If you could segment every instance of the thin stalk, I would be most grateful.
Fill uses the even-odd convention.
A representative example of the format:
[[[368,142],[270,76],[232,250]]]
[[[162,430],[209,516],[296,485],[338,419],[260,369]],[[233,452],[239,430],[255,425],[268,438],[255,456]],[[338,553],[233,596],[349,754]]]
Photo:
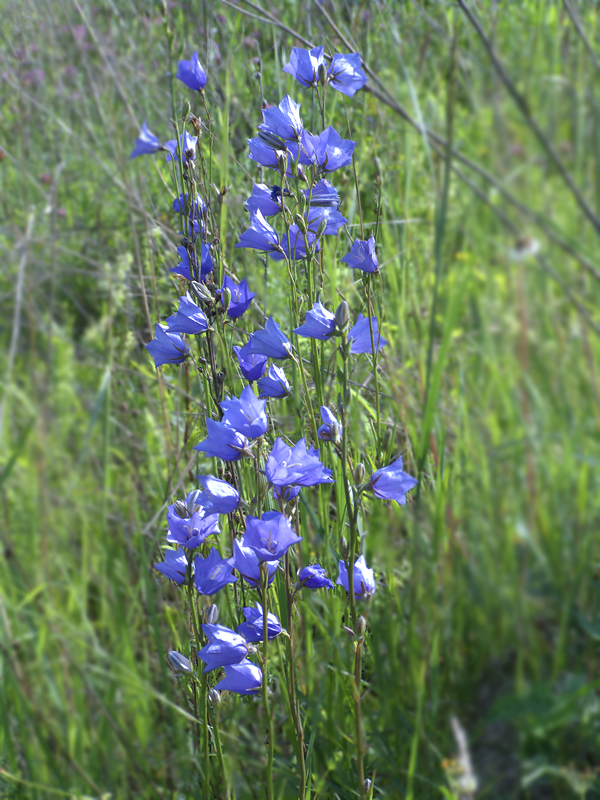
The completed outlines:
[[[273,800],[273,778],[274,730],[273,722],[268,695],[267,673],[268,663],[268,574],[266,563],[261,563],[262,585],[263,617],[263,665],[262,687],[263,703],[267,719],[268,731],[268,755],[265,773],[266,792],[267,800]]]
[[[306,793],[306,770],[304,750],[304,734],[299,711],[299,706],[296,696],[295,665],[294,640],[292,620],[293,600],[290,577],[289,551],[285,554],[285,567],[287,602],[287,624],[289,636],[288,641],[290,708],[296,734],[298,763],[300,771],[300,786],[298,796],[299,800],[303,800]]]
[[[362,646],[363,641],[362,636],[356,644],[354,664],[354,693],[355,713],[357,768],[359,793],[362,800],[366,797],[365,788],[364,765],[364,754],[361,695]]]

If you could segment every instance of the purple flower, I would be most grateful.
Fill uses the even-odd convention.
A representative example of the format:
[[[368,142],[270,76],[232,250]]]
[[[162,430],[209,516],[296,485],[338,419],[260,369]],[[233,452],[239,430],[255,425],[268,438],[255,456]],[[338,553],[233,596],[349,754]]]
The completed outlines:
[[[190,255],[186,247],[178,247],[177,250],[182,260],[178,265],[170,270],[171,273],[178,274],[190,281],[198,279],[198,269],[197,258],[194,254],[191,259],[191,267],[190,264]],[[214,266],[210,251],[210,244],[202,244],[201,249],[200,280],[212,271]]]
[[[189,61],[184,60],[180,60],[176,78],[180,80],[189,88],[193,90],[200,90],[204,88],[207,80],[206,74],[199,60],[197,50]]]
[[[205,315],[192,299],[188,292],[184,297],[180,297],[180,301],[178,311],[167,319],[168,328],[169,332],[174,333],[199,334],[205,332],[208,326],[207,320]]]
[[[250,227],[241,234],[239,241],[235,246],[237,248],[247,248],[267,252],[271,252],[279,248],[279,238],[273,227],[267,223],[261,211],[258,210],[250,214]]]
[[[321,46],[310,50],[294,47],[291,53],[289,62],[284,66],[282,70],[293,77],[301,84],[305,87],[316,87],[318,80],[319,66],[325,66],[324,52],[324,48]]]
[[[376,588],[376,584],[373,570],[367,568],[364,555],[361,555],[354,564],[354,594],[357,599],[362,599],[374,594]],[[339,575],[336,584],[344,587],[347,592],[349,592],[349,579],[347,567],[344,561],[339,560]]]
[[[283,369],[275,365],[271,365],[267,376],[259,379],[257,384],[259,391],[259,398],[281,398],[286,396],[291,393],[291,388],[289,382],[286,377]]]
[[[258,380],[265,372],[268,357],[248,352],[248,343],[242,347],[232,346],[236,354],[241,371],[245,379],[251,382]]]
[[[289,247],[288,244],[288,234],[281,236],[280,249],[273,249],[269,254],[273,260],[282,260],[286,257],[290,260],[303,260],[308,254],[307,245],[312,249],[314,245],[314,252],[320,251],[320,245],[313,233],[309,232],[305,236],[297,225],[294,224],[289,227]]]
[[[268,421],[265,411],[266,401],[258,399],[250,386],[246,386],[242,392],[239,398],[228,398],[221,402],[220,406],[224,413],[223,422],[250,440],[260,437],[267,431]]]
[[[157,136],[152,133],[148,128],[146,120],[143,122],[140,134],[135,143],[134,148],[129,158],[132,159],[142,155],[150,155],[155,153],[162,149],[160,142]]]
[[[216,691],[230,691],[242,695],[249,695],[254,694],[261,688],[262,682],[262,672],[260,668],[247,659],[236,665],[229,665],[225,667],[225,673],[226,677],[220,680],[214,687]]]
[[[203,476],[198,475],[197,478],[204,491],[196,493],[196,500],[205,510],[206,514],[228,514],[234,511],[238,507],[240,499],[239,492],[230,484],[211,475]]]
[[[328,72],[328,79],[331,86],[347,96],[351,97],[367,83],[367,77],[361,66],[361,58],[359,53],[352,54],[335,54],[329,67]]]
[[[343,429],[341,425],[329,408],[322,406],[320,408],[321,417],[323,421],[323,425],[318,428],[317,435],[320,439],[336,443],[341,440]]]
[[[250,516],[246,517],[246,530],[242,538],[242,546],[251,548],[261,561],[276,561],[283,557],[290,547],[302,540],[302,537],[298,537],[294,532],[287,517],[280,512],[270,511],[263,514],[261,518]]]
[[[223,284],[221,290],[222,304],[223,302],[223,291],[226,289],[230,290],[231,298],[227,313],[230,318],[236,319],[242,316],[248,309],[253,299],[256,295],[250,292],[245,278],[238,284],[228,276],[224,276]]]
[[[193,449],[203,452],[209,457],[219,458],[225,461],[233,461],[237,460],[247,451],[248,441],[244,436],[225,423],[206,418],[207,432],[207,437],[200,443],[196,445]]]
[[[322,235],[337,235],[340,228],[349,221],[340,212],[333,208],[319,207],[314,208],[310,207],[307,213],[308,230],[316,235],[323,219],[326,223]]]
[[[283,142],[280,150],[266,144],[259,136],[247,140],[250,152],[248,157],[263,166],[276,170],[280,172],[279,156],[288,152],[286,174],[290,177],[294,176],[293,164],[297,162],[297,175],[303,174],[303,167],[312,164],[314,155],[310,136],[303,131],[298,142]]]
[[[333,482],[331,469],[325,468],[318,458],[319,449],[307,448],[304,437],[292,448],[286,445],[282,438],[277,438],[265,466],[265,472],[268,482],[279,488],[292,485],[308,487],[321,483],[328,483]]]
[[[181,148],[181,157],[184,162],[196,159],[196,153],[198,137],[193,137],[186,130],[179,136],[179,140],[175,139],[167,141],[164,146],[167,151],[166,161],[168,162],[174,159],[178,161],[178,143]],[[175,210],[180,210],[174,205]]]
[[[318,563],[303,568],[299,571],[297,577],[298,583],[311,589],[316,589],[325,588],[330,589],[334,588],[334,584],[326,575],[326,571]]]
[[[300,115],[300,104],[296,103],[289,95],[286,95],[277,107],[268,108],[263,110],[263,123],[257,127],[259,130],[267,132],[279,137],[285,141],[297,141],[300,137],[303,130],[303,124]]]
[[[281,204],[275,201],[272,196],[273,192],[273,188],[265,184],[253,184],[251,196],[244,205],[245,209],[250,212],[260,211],[264,217],[272,216],[278,214],[281,210]]]
[[[207,664],[202,672],[207,673],[217,668],[234,664],[238,664],[244,660],[248,654],[249,649],[248,644],[243,636],[224,626],[217,624],[203,624],[202,628],[209,641],[198,653],[198,657]]]
[[[176,672],[178,672],[190,675],[193,673],[193,668],[189,659],[176,651],[172,650],[167,653],[167,656],[171,665]]]
[[[182,550],[177,550],[167,549],[164,553],[164,561],[154,565],[155,569],[174,581],[179,584],[183,584],[185,582],[188,563],[187,557]]]
[[[266,321],[264,329],[259,330],[252,334],[246,346],[247,353],[252,354],[264,355],[270,358],[276,358],[283,359],[289,357],[291,352],[291,345],[287,337],[283,334],[279,325],[271,316]]]
[[[302,487],[298,486],[281,486],[283,487],[274,486],[272,491],[274,498],[278,501],[290,502],[292,500],[298,495]]]
[[[208,514],[203,508],[193,512],[190,517],[180,517],[174,504],[168,507],[167,514],[168,533],[166,538],[169,543],[178,544],[188,549],[194,549],[200,546],[208,536],[219,533],[219,520],[217,514]]]
[[[322,179],[315,184],[311,189],[303,190],[311,208],[338,208],[340,203],[340,198],[338,193],[334,186],[326,179]]]
[[[245,581],[255,588],[261,585],[261,572],[260,561],[254,550],[249,547],[244,546],[236,539],[233,544],[234,555],[233,558],[233,566]],[[274,579],[279,563],[278,561],[268,561],[267,568],[268,585],[270,585]]]
[[[373,273],[378,271],[378,261],[375,248],[375,239],[372,237],[366,241],[355,239],[348,254],[341,259],[342,262],[347,264],[351,269],[359,269],[366,273]]]
[[[351,342],[351,353],[354,354],[368,353],[372,354],[373,350],[372,345],[369,318],[359,314],[358,318],[353,328],[349,331],[347,339]],[[378,330],[377,320],[374,316],[372,319],[373,331],[373,339],[376,351],[387,344],[387,340],[382,337]]]
[[[401,456],[389,466],[377,470],[372,476],[369,482],[369,490],[373,492],[375,496],[381,499],[386,499],[395,500],[402,505],[406,505],[406,493],[416,486],[418,482],[415,478],[403,471],[403,461]]]
[[[256,642],[263,641],[264,627],[263,629],[264,617],[264,613],[263,606],[257,602],[256,608],[248,607],[244,607],[243,611],[247,621],[238,626],[237,631],[246,637],[248,642]],[[281,633],[282,629],[280,622],[275,615],[271,613],[267,613],[267,639],[271,640]]]
[[[326,174],[351,164],[352,158],[356,143],[351,140],[342,139],[339,133],[332,126],[328,126],[321,134],[310,137],[309,141],[313,151],[313,162],[317,165],[319,173]]]
[[[232,559],[222,559],[218,552],[215,548],[211,548],[210,553],[205,559],[200,556],[196,556],[194,560],[195,572],[194,576],[195,586],[198,592],[205,595],[213,595],[226,585],[237,581],[237,577],[232,575]]]
[[[294,330],[297,335],[306,338],[312,338],[324,341],[334,335],[335,329],[335,315],[326,309],[319,300],[313,304],[313,308],[307,312],[306,316],[305,323]]]
[[[183,362],[189,356],[189,348],[182,338],[175,333],[171,333],[167,330],[158,322],[155,328],[155,338],[145,346],[150,353],[157,367],[167,363],[174,364]]]
[[[199,219],[206,215],[207,207],[205,202],[201,197],[197,196],[195,200],[194,207],[190,209],[190,220]],[[184,214],[186,211],[186,206],[190,205],[189,196],[181,194],[173,200],[172,206],[173,210]]]

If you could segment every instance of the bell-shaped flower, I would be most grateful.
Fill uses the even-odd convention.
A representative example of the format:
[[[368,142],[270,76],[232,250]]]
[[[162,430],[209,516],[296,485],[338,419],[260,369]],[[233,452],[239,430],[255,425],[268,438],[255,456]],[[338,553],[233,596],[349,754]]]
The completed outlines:
[[[244,607],[243,611],[246,618],[246,622],[241,624],[236,630],[243,635],[244,635],[247,641],[253,643],[263,641],[264,629],[264,613],[263,606],[257,602],[256,608],[250,607]],[[282,625],[274,614],[267,612],[267,636],[268,640],[272,640],[282,632]]]
[[[239,505],[240,499],[239,492],[227,482],[210,475],[198,475],[197,479],[203,491],[196,493],[196,502],[204,509],[206,514],[228,514],[236,510]]]
[[[250,212],[260,211],[264,217],[272,216],[278,214],[281,210],[281,203],[273,199],[273,187],[263,184],[253,184],[251,195],[245,203],[244,208]]]
[[[310,189],[303,190],[305,195],[311,208],[331,208],[338,209],[340,202],[340,197],[334,186],[327,179],[321,179]]]
[[[207,665],[202,672],[207,673],[217,668],[241,663],[247,656],[249,651],[248,644],[244,636],[222,625],[205,623],[201,626],[209,641],[198,653],[198,657]]]
[[[186,574],[188,566],[188,559],[182,550],[168,549],[164,551],[164,561],[154,565],[155,569],[178,584],[183,584],[186,579]]]
[[[134,148],[129,158],[132,159],[142,155],[148,155],[153,154],[165,148],[160,143],[158,137],[149,130],[146,121],[144,121],[139,135],[135,142]]]
[[[259,691],[262,685],[262,670],[256,665],[246,658],[242,663],[229,665],[225,667],[225,677],[218,682],[214,688],[217,691],[230,691],[242,695],[252,695]]]
[[[403,461],[401,456],[389,466],[377,470],[372,476],[369,482],[368,488],[377,498],[394,500],[403,505],[407,503],[406,493],[415,487],[419,483],[416,479],[403,471]]]
[[[172,333],[159,323],[157,323],[155,329],[155,338],[145,346],[150,353],[157,367],[167,363],[172,364],[182,363],[189,356],[189,347],[177,333]]]
[[[232,559],[222,559],[216,548],[211,548],[209,555],[205,559],[200,556],[196,556],[194,560],[194,565],[195,569],[194,574],[195,587],[200,594],[212,596],[227,584],[237,582],[237,577],[232,574]]]
[[[299,83],[305,87],[316,87],[319,79],[319,67],[325,67],[324,50],[323,45],[310,50],[294,47],[291,52],[290,61],[281,69],[296,79]]]
[[[301,490],[302,486],[273,486],[272,492],[274,497],[277,501],[290,502],[298,495]]]
[[[324,307],[319,300],[314,303],[312,309],[307,312],[304,324],[295,329],[294,332],[299,336],[307,338],[312,338],[324,341],[330,338],[335,334],[335,315]]]
[[[324,406],[320,406],[320,412],[323,423],[317,430],[317,435],[320,439],[337,443],[341,440],[343,430],[342,426],[330,409]]]
[[[174,333],[199,334],[205,332],[209,326],[205,315],[192,299],[188,292],[184,297],[180,297],[180,301],[177,312],[167,319],[168,328],[169,332]]]
[[[366,273],[374,273],[378,271],[378,261],[376,253],[374,237],[371,237],[366,241],[355,239],[351,247],[351,251],[340,260],[353,269],[359,269]]]
[[[278,106],[268,108],[263,110],[263,123],[258,126],[258,130],[267,132],[279,137],[285,141],[298,141],[304,128],[302,120],[300,116],[300,104],[296,103],[288,94],[282,100]]]
[[[253,549],[242,544],[236,539],[233,544],[233,564],[234,568],[245,581],[255,588],[259,587],[262,581],[261,570],[261,562]],[[278,561],[269,561],[267,564],[267,580],[269,585],[273,582],[279,563]]]
[[[283,439],[277,438],[265,465],[265,474],[269,482],[277,487],[294,485],[307,487],[322,483],[328,483],[333,482],[331,470],[323,466],[318,457],[319,451],[313,448],[307,448],[304,437],[292,448],[285,444]]]
[[[253,382],[259,379],[265,372],[268,357],[248,352],[248,343],[242,347],[233,346],[233,350],[235,351],[242,374],[246,380]]]
[[[246,529],[242,539],[242,546],[251,548],[261,561],[277,561],[283,557],[290,547],[302,540],[302,537],[297,536],[294,532],[287,517],[280,512],[270,511],[263,514],[261,518],[250,516],[246,517]]]
[[[206,418],[207,432],[207,437],[203,441],[196,445],[193,449],[203,452],[209,457],[219,458],[225,461],[234,461],[238,459],[247,452],[248,444],[247,438],[225,423]]]
[[[220,533],[218,514],[209,514],[203,509],[196,510],[189,517],[180,517],[175,504],[168,506],[167,515],[168,532],[166,537],[167,542],[180,545],[188,549],[194,549],[200,546],[208,536]]]
[[[190,60],[180,60],[177,73],[176,78],[183,82],[187,87],[193,90],[199,90],[203,89],[207,81],[207,75],[200,62],[197,50]]]
[[[335,584],[327,577],[325,569],[317,563],[303,568],[298,572],[297,579],[300,588],[304,586],[311,589],[318,589],[322,588],[333,589]]]
[[[170,270],[171,273],[180,275],[188,280],[202,280],[212,271],[214,266],[210,250],[210,244],[202,244],[201,248],[200,265],[200,272],[198,269],[197,257],[193,254],[191,258],[187,248],[178,246],[177,250],[182,260],[178,265]]]
[[[196,158],[198,136],[191,136],[186,130],[179,136],[179,140],[175,139],[167,141],[164,146],[167,152],[166,161],[179,160],[178,147],[181,147],[181,157],[183,162],[192,161]]]
[[[347,339],[351,342],[351,354],[373,353],[373,344],[371,340],[371,331],[369,322],[369,318],[359,314],[356,322],[352,329],[349,331]],[[373,341],[375,345],[375,351],[386,345],[387,341],[378,331],[377,319],[373,316],[372,320],[373,334]]]
[[[351,97],[367,83],[367,77],[361,66],[361,58],[359,53],[351,54],[335,54],[329,67],[328,72],[328,79],[329,83],[333,88],[350,97]]]
[[[225,274],[221,291],[221,296],[222,302],[224,305],[223,293],[225,289],[229,290],[230,296],[230,300],[226,315],[232,319],[236,319],[242,316],[248,309],[253,299],[256,295],[250,292],[245,278],[238,284]]]
[[[189,214],[190,220],[202,218],[206,216],[207,208],[206,204],[200,196],[196,196],[193,208],[190,204],[189,195],[181,194],[173,200],[172,206],[173,210],[179,213],[185,214],[187,208],[189,207]]]
[[[291,392],[291,387],[283,369],[275,365],[271,365],[267,375],[259,379],[257,383],[259,391],[259,398],[269,398],[278,399],[288,396]]]
[[[326,174],[333,172],[339,169],[350,165],[352,161],[352,156],[356,147],[356,143],[351,140],[342,139],[339,133],[332,126],[328,126],[321,134],[310,136],[309,141],[313,151],[313,162],[317,167],[319,173]]]
[[[294,224],[289,227],[288,233],[283,235],[280,240],[280,247],[269,252],[270,257],[274,260],[282,260],[287,257],[288,260],[298,261],[306,258],[309,252],[307,246],[317,253],[320,249],[320,245],[316,238],[315,234],[309,231],[306,235]]]
[[[257,136],[247,140],[250,150],[248,158],[265,167],[281,172],[281,157],[286,155],[286,173],[287,177],[300,176],[304,172],[303,168],[312,164],[314,155],[310,136],[303,130],[298,141],[294,142],[290,141],[282,143],[281,149],[277,149],[265,142],[263,138]],[[294,171],[294,164],[298,167]]]
[[[323,220],[325,220],[325,226],[321,231],[322,235],[337,235],[340,228],[348,222],[348,219],[343,216],[337,209],[324,207],[310,207],[306,215],[308,230],[316,235],[321,228]]]
[[[250,439],[258,438],[266,432],[268,425],[268,420],[265,410],[266,401],[258,399],[250,386],[246,386],[242,392],[239,398],[228,398],[221,402],[220,406],[224,413],[222,421],[244,436]]]
[[[239,242],[234,246],[237,248],[245,248],[254,249],[265,252],[271,252],[276,249],[279,249],[279,237],[274,229],[265,219],[260,209],[250,214],[250,227],[240,235]]]
[[[252,334],[246,346],[247,353],[267,356],[269,358],[274,358],[283,359],[289,357],[291,352],[291,344],[281,329],[278,323],[270,316],[266,321],[264,329],[259,330]]]
[[[193,668],[189,659],[178,652],[171,649],[167,654],[169,661],[175,672],[191,675],[193,672]]]
[[[364,599],[374,594],[376,588],[376,584],[373,569],[367,568],[364,555],[361,555],[354,564],[354,592],[356,599]],[[348,571],[345,561],[339,560],[339,575],[336,584],[343,586],[346,591],[349,592],[349,580]]]

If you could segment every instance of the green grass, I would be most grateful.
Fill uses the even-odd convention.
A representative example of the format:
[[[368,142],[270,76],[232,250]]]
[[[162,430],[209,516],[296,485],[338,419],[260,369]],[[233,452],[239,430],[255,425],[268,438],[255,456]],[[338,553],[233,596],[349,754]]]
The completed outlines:
[[[427,799],[448,796],[443,761],[457,752],[448,720],[456,713],[469,735],[482,798],[597,798],[599,786],[577,793],[579,775],[599,765],[599,524],[598,285],[582,260],[598,263],[597,236],[500,81],[476,33],[459,9],[436,3],[340,4],[335,18],[398,104],[445,138],[452,119],[454,148],[495,175],[496,187],[464,168],[488,203],[453,173],[444,197],[445,158],[386,104],[363,92],[347,105],[357,156],[364,219],[373,224],[381,189],[382,287],[375,300],[386,338],[383,414],[391,429],[388,456],[404,450],[409,471],[423,470],[418,501],[401,510],[373,505],[366,545],[368,557],[389,589],[375,595],[365,676],[372,686],[364,701],[369,773],[375,772],[376,797]],[[170,174],[161,162],[127,160],[142,119],[166,139],[171,115],[166,44],[160,4],[3,0],[0,54],[0,254],[1,337],[0,534],[0,797],[200,797],[201,759],[192,751],[190,709],[163,656],[169,648],[185,649],[189,640],[181,595],[149,568],[159,556],[166,502],[177,484],[188,487],[190,451],[182,449],[184,420],[199,392],[174,370],[160,379],[144,350],[155,320],[170,312],[174,287],[168,275],[177,238],[164,181]],[[311,122],[310,97],[278,70],[295,42],[287,33],[226,7],[196,1],[170,9],[176,59],[198,48],[211,76],[208,93],[215,124],[214,184],[229,186],[220,222],[226,260],[240,278],[246,274],[268,309],[286,315],[288,286],[282,272],[232,248],[244,225],[243,201],[250,187],[245,143],[260,118],[260,69],[265,99],[275,103],[289,89]],[[595,213],[600,214],[600,106],[597,69],[561,2],[479,4],[480,18],[513,81]],[[341,597],[311,597],[304,603],[312,623],[302,630],[300,659],[313,798],[354,798],[351,686],[345,678],[351,646],[334,627],[342,609]],[[226,763],[237,798],[260,797],[261,728],[253,704],[233,698],[222,711]],[[291,0],[272,4],[280,19],[316,43],[339,43],[315,5]],[[288,723],[280,701],[275,720],[282,743],[275,756],[280,798],[294,797],[294,757],[282,742]],[[335,260],[347,247],[327,243],[328,301],[359,296]],[[599,28],[592,4],[570,2],[594,48]],[[515,231],[539,240],[541,258],[514,259]],[[350,222],[358,221],[352,173],[337,178]],[[340,130],[346,123],[340,94],[327,109]],[[356,409],[355,441],[368,441],[370,430]],[[538,223],[504,198],[504,189],[539,216]],[[280,413],[299,426],[293,399]],[[304,555],[313,555],[320,534],[315,528]],[[285,692],[285,677],[277,681],[274,704]],[[325,532],[334,548],[341,530]],[[185,93],[175,86],[176,113]]]

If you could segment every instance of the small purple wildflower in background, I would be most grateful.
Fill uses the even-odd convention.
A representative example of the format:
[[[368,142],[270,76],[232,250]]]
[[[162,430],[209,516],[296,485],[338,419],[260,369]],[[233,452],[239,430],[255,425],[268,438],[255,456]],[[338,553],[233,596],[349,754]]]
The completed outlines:
[[[189,517],[180,517],[174,505],[168,506],[167,517],[168,531],[166,539],[170,544],[177,544],[189,549],[194,549],[200,546],[208,536],[219,533],[219,518],[217,514],[208,515],[204,509],[196,511]]]
[[[329,67],[328,72],[328,77],[330,85],[335,89],[348,96],[351,97],[367,83],[367,77],[361,66],[361,58],[359,53],[351,54],[335,54]]]
[[[220,680],[214,688],[217,691],[230,691],[242,695],[249,695],[254,694],[261,688],[262,682],[262,669],[247,659],[246,659],[239,664],[235,665],[229,665],[225,667],[225,673],[226,677]]]
[[[308,487],[321,483],[333,483],[332,470],[325,467],[318,458],[319,450],[311,447],[307,448],[304,437],[293,448],[286,445],[283,439],[277,438],[265,465],[265,472],[268,482],[279,488],[292,485]]]
[[[248,643],[242,635],[224,626],[217,624],[203,624],[202,629],[210,642],[198,651],[198,656],[206,665],[202,673],[207,673],[217,668],[241,663],[247,656],[249,651]]]
[[[265,219],[260,209],[250,214],[250,227],[240,235],[240,239],[235,246],[237,248],[244,248],[255,249],[264,252],[271,252],[279,248],[279,237],[274,229]]]
[[[198,555],[194,559],[195,572],[194,577],[195,585],[198,592],[205,595],[213,595],[226,585],[237,581],[237,577],[232,574],[232,559],[222,559],[218,552],[215,548],[211,548],[209,555],[205,559]]]
[[[297,536],[294,532],[287,517],[280,512],[270,511],[263,514],[261,518],[250,516],[246,517],[246,530],[242,538],[242,546],[251,548],[261,561],[276,561],[282,558],[289,549],[295,544],[302,541],[302,537]]]
[[[166,161],[168,162],[174,159],[178,161],[178,141],[181,148],[181,155],[184,162],[196,159],[196,153],[198,137],[193,137],[186,130],[184,133],[180,135],[179,140],[175,139],[167,141],[164,146],[167,151]]]
[[[377,498],[394,500],[403,505],[407,504],[406,493],[417,485],[418,481],[407,473],[403,471],[403,461],[401,456],[389,466],[377,470],[372,476],[369,482],[368,488]]]
[[[235,538],[233,546],[234,553],[233,558],[233,567],[247,583],[256,589],[261,583],[261,573],[260,560],[252,548],[244,546]],[[267,561],[267,571],[268,585],[270,585],[274,579],[279,563],[278,561]]]
[[[264,217],[272,216],[278,214],[281,210],[281,204],[273,199],[273,187],[263,184],[253,184],[251,195],[245,203],[244,208],[250,212],[260,211]]]
[[[244,607],[243,611],[247,621],[238,626],[237,631],[245,636],[246,640],[253,643],[263,641],[263,633],[264,613],[263,606],[257,602],[256,608],[250,607]],[[268,611],[267,616],[267,636],[268,640],[273,639],[281,633],[282,627],[276,616]]]
[[[274,260],[282,260],[286,257],[290,260],[296,261],[304,259],[308,254],[307,246],[317,252],[320,250],[320,245],[315,236],[312,232],[308,232],[305,236],[297,225],[293,224],[288,230],[289,240],[287,235],[283,235],[280,241],[280,249],[275,249],[269,252],[270,257]]]
[[[327,577],[325,569],[318,564],[319,563],[302,568],[298,573],[297,578],[298,584],[302,584],[298,588],[302,586],[312,589],[318,589],[322,588],[333,589],[335,584]]]
[[[356,143],[351,140],[342,139],[339,133],[332,126],[328,126],[321,134],[309,137],[309,141],[313,151],[313,162],[317,167],[320,174],[328,174],[351,164]]]
[[[378,271],[378,261],[376,253],[374,237],[371,237],[366,241],[355,239],[348,254],[341,259],[342,262],[347,264],[351,269],[359,269],[366,273],[374,273]]]
[[[199,60],[198,53],[196,50],[190,60],[180,60],[177,73],[176,78],[183,82],[187,87],[193,90],[199,90],[203,89],[207,81],[206,73]]]
[[[185,582],[188,565],[188,561],[186,555],[180,550],[168,549],[164,551],[164,561],[154,565],[155,569],[160,572],[168,578],[179,584],[183,584]]]
[[[271,365],[268,372],[267,376],[260,378],[257,383],[259,391],[259,398],[271,398],[276,399],[285,397],[291,393],[291,388],[283,369],[275,365]]]
[[[319,207],[309,207],[307,215],[308,230],[316,235],[323,220],[327,223],[322,231],[322,235],[337,235],[340,228],[349,221],[340,212],[333,208]]]
[[[226,288],[230,293],[230,303],[226,313],[232,319],[236,319],[242,316],[248,309],[253,299],[256,295],[250,292],[245,278],[238,284],[225,274],[221,291],[222,304],[223,302],[223,293]]]
[[[303,123],[300,114],[300,104],[296,103],[289,95],[285,95],[279,105],[269,108],[263,110],[263,123],[258,126],[258,131],[265,131],[279,137],[285,141],[298,141],[304,129]]]
[[[180,297],[180,301],[178,311],[167,319],[168,329],[171,333],[200,334],[206,331],[208,327],[208,323],[205,315],[192,299],[188,292],[184,297]]]
[[[247,438],[225,423],[206,418],[207,432],[207,436],[203,441],[196,445],[193,449],[203,452],[209,457],[219,458],[225,461],[236,461],[247,451],[248,443]]]
[[[235,488],[225,481],[217,478],[211,475],[202,476],[198,474],[197,478],[203,490],[202,492],[194,493],[198,504],[202,506],[207,514],[228,514],[234,511],[238,507],[240,500],[239,492]]]
[[[279,325],[271,316],[266,321],[264,329],[254,332],[251,336],[246,346],[248,353],[262,355],[272,358],[284,359],[290,356],[291,350],[291,345],[285,334],[283,334]]]
[[[151,155],[163,149],[157,136],[152,133],[148,128],[146,120],[143,122],[140,134],[135,143],[134,148],[129,158],[132,159],[142,155]]]
[[[364,555],[361,555],[354,564],[354,594],[357,599],[363,599],[374,594],[376,588],[376,584],[373,569],[367,568]],[[347,567],[344,561],[340,559],[339,564],[339,575],[336,584],[344,587],[347,592],[349,591],[349,579]]]
[[[248,352],[248,343],[242,347],[232,346],[238,359],[238,363],[241,371],[245,379],[251,382],[258,380],[265,372],[268,357]]]
[[[335,315],[324,307],[319,300],[314,303],[312,309],[307,312],[304,324],[295,329],[294,333],[301,337],[317,339],[323,341],[328,340],[335,332]]]
[[[189,348],[182,338],[175,333],[171,333],[167,330],[158,322],[155,328],[155,338],[144,347],[150,352],[157,368],[167,363],[172,364],[182,363],[189,356]]]
[[[310,50],[294,47],[292,49],[289,62],[281,70],[289,74],[305,87],[316,87],[319,79],[319,66],[325,66],[324,51],[324,47],[320,46]]]
[[[268,420],[265,410],[266,401],[258,399],[250,386],[246,386],[242,392],[239,398],[228,398],[221,402],[220,406],[224,413],[223,422],[250,440],[260,437],[266,432],[268,425]]]
[[[171,665],[176,672],[178,672],[189,675],[193,673],[193,668],[189,659],[176,651],[172,650],[167,653],[167,656]]]
[[[341,440],[343,428],[330,409],[324,406],[320,406],[320,411],[323,424],[318,428],[317,433],[318,438],[326,441],[330,441],[337,443]]]
[[[368,353],[372,354],[373,350],[372,345],[369,318],[359,314],[358,318],[353,328],[349,331],[347,339],[351,342],[351,354],[357,354]],[[378,331],[377,319],[372,317],[373,331],[373,337],[376,352],[388,343]]]

